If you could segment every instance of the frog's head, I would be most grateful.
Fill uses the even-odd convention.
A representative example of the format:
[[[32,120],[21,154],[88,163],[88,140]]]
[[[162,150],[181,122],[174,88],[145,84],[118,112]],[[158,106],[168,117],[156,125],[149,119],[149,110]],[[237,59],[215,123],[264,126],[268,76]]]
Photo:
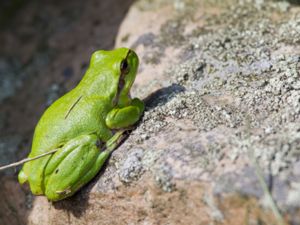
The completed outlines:
[[[93,93],[100,91],[101,95],[109,97],[112,101],[113,105],[123,107],[131,103],[131,99],[130,94],[130,90],[135,79],[138,68],[139,61],[137,55],[134,51],[127,48],[121,48],[110,51],[106,51],[100,50],[93,53],[91,60],[90,66],[85,76],[81,83],[86,87],[88,86],[89,91]]]
[[[119,106],[119,107],[123,107],[129,104],[131,100],[130,91],[131,88],[135,79],[138,68],[139,60],[137,55],[133,50],[127,49],[118,49],[115,51],[120,51],[121,55],[122,55],[122,59],[119,65],[119,72],[120,70],[119,77],[117,91],[115,98],[114,97],[115,104]]]

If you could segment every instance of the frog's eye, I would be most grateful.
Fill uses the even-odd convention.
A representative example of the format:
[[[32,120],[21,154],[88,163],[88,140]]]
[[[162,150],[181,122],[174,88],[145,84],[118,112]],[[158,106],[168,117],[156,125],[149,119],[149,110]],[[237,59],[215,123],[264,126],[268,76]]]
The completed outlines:
[[[122,60],[120,67],[120,69],[122,74],[128,74],[129,72],[129,67],[128,63],[126,59]]]

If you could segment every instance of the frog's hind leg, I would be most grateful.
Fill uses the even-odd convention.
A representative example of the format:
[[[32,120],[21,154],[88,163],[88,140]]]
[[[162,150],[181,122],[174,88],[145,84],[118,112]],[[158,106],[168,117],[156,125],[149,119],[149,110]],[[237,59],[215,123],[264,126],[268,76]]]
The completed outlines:
[[[99,154],[99,151],[97,146],[98,138],[96,135],[92,134],[90,135],[82,135],[73,139],[69,141],[58,151],[52,156],[44,171],[45,193],[49,200],[55,201],[60,200],[69,196],[75,193],[77,189],[75,189],[76,183],[92,168],[96,161]]]
[[[64,147],[53,155],[52,159],[49,162],[45,171],[45,194],[49,200],[56,201],[60,200],[72,195],[81,187],[91,180],[100,170],[112,151],[117,147],[124,131],[117,131],[107,142],[103,151],[99,151],[98,146],[98,137],[95,135],[83,135],[73,139],[66,143]]]
[[[103,166],[107,159],[110,155],[113,150],[119,145],[122,140],[122,139],[124,132],[125,131],[118,131],[108,140],[105,146],[103,151],[99,154],[95,163],[92,167],[79,181],[75,186],[74,189],[78,190],[79,189],[93,178],[100,170]]]

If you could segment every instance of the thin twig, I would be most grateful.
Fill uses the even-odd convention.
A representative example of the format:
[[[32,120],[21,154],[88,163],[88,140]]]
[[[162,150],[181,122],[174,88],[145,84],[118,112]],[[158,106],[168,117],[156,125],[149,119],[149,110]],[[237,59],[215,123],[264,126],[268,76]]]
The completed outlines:
[[[27,162],[35,160],[40,158],[54,153],[58,151],[60,149],[55,149],[37,156],[32,158],[26,158],[17,162],[13,163],[3,166],[0,167],[0,171],[10,168],[15,167],[19,165],[23,164]],[[119,144],[122,140],[122,138],[119,138],[118,137],[117,144],[109,142],[107,144],[103,150],[103,151],[107,150],[111,152],[112,151],[116,148],[115,147],[119,145]],[[121,137],[124,131],[120,131],[119,135]]]
[[[3,170],[13,167],[15,167],[19,165],[23,164],[27,162],[32,161],[45,156],[52,154],[58,151],[60,149],[56,149],[52,150],[48,152],[42,154],[32,158],[26,158],[17,162],[13,163],[3,166],[0,167],[0,171]]]
[[[285,225],[284,219],[283,218],[272,196],[267,184],[265,180],[264,181],[263,173],[255,158],[254,153],[252,147],[249,147],[248,155],[252,162],[253,167],[254,166],[257,177],[262,188],[264,193],[266,196],[268,200],[272,211],[277,221],[278,225]]]
[[[65,119],[69,116],[70,113],[78,103],[81,99],[82,97],[81,95],[70,108],[65,116],[64,120]]]
[[[254,151],[252,146],[250,142],[250,120],[248,119],[247,129],[246,134],[246,138],[248,146],[248,155],[252,164],[252,165],[255,169],[255,172],[261,186],[265,195],[267,198],[270,205],[272,211],[277,221],[277,224],[280,225],[285,225],[284,219],[283,218],[274,200],[267,184],[264,178],[262,169],[260,167],[255,157]]]

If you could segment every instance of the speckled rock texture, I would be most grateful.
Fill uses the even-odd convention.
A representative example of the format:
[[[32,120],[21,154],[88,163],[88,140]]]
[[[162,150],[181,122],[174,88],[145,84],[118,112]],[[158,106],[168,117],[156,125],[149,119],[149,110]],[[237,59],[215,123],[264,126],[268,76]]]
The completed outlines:
[[[274,199],[287,224],[300,224],[300,73],[300,6],[296,1],[234,0],[219,1],[215,0],[155,1],[140,0],[132,5],[120,28],[116,41],[116,47],[125,46],[135,49],[141,60],[140,70],[131,95],[143,98],[146,104],[145,114],[135,130],[131,132],[125,142],[113,153],[106,166],[94,180],[73,197],[57,203],[50,203],[43,197],[34,197],[32,209],[28,216],[29,224],[214,224],[278,224],[258,180],[255,167],[249,155],[253,155],[262,171]]]

